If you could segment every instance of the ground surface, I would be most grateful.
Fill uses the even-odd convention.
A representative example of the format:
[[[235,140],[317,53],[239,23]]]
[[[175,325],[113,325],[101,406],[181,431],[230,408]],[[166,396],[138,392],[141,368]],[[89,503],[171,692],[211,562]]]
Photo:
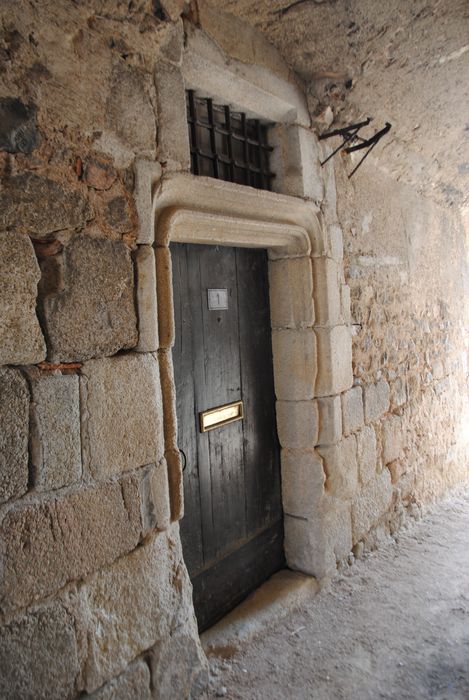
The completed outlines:
[[[212,659],[212,688],[209,698],[222,696],[235,699],[270,699],[305,698],[316,700],[438,699],[469,700],[469,493],[443,503],[421,520],[400,534],[397,542],[390,541],[379,550],[354,563],[329,587],[292,615],[267,629],[262,637],[253,641],[229,660]]]

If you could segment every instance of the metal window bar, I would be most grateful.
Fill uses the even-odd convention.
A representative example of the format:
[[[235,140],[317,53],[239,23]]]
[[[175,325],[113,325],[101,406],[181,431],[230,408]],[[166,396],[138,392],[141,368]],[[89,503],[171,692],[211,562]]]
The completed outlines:
[[[191,115],[195,114],[195,99],[193,91],[188,91],[188,121],[190,129],[191,159],[191,172],[198,175],[199,173],[199,164],[197,151],[193,148],[193,144],[197,143],[197,139],[196,126],[195,120],[191,119]]]
[[[260,175],[260,181],[259,185],[260,189],[265,189],[264,182],[264,177],[262,169],[262,154],[259,150],[258,156],[260,168],[259,177]],[[255,124],[256,128],[257,138],[260,145],[262,142],[262,132],[260,122],[259,120],[255,120]]]
[[[229,179],[232,183],[234,180],[234,173],[235,175],[234,167],[233,144],[231,129],[231,116],[229,107],[225,105],[224,109],[225,115],[225,123],[227,127],[227,143],[228,157],[230,162],[229,165]]]
[[[212,99],[198,97],[190,89],[187,93],[187,115],[190,139],[191,163],[191,172],[197,175],[205,175],[255,187],[270,190],[272,181],[275,175],[270,169],[269,156],[273,148],[267,144],[267,126],[256,119],[248,119],[244,113],[232,112],[229,106],[214,105]]]

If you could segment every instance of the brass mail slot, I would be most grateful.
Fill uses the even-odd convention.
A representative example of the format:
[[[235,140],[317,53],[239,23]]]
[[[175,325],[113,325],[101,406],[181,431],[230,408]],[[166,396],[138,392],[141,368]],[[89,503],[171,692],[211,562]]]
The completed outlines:
[[[235,421],[243,419],[243,401],[238,401],[233,403],[220,406],[199,413],[200,429],[201,432],[205,432],[222,426]]]

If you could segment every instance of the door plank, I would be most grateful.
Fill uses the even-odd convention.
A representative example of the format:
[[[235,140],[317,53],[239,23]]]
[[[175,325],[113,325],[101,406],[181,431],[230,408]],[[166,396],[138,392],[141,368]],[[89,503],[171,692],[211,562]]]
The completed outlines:
[[[199,460],[196,430],[196,417],[193,364],[194,354],[194,324],[197,320],[192,312],[188,282],[189,274],[186,246],[171,244],[171,251],[173,278],[173,300],[175,319],[175,341],[172,354],[175,378],[177,382],[176,401],[176,409],[178,425],[178,445],[185,455],[186,463],[183,475],[184,483],[184,494],[186,506],[181,529],[185,559],[189,572],[194,572],[202,568],[204,563],[202,530],[200,488]]]
[[[194,252],[200,258],[201,292],[204,297],[203,310],[204,361],[206,373],[205,405],[199,405],[199,411],[241,399],[241,385],[238,328],[237,286],[236,275],[235,249],[210,246],[198,246]],[[245,511],[244,462],[242,435],[242,423],[238,422],[218,428],[199,437],[200,442],[207,440],[209,445],[212,507],[212,529],[210,533],[204,532],[204,550],[206,559],[217,559],[227,550],[232,542],[246,536]],[[208,308],[207,293],[208,288],[228,289],[228,309],[215,311]]]
[[[209,444],[206,435],[199,432],[198,415],[201,406],[205,406],[208,400],[206,394],[208,382],[204,353],[204,308],[205,300],[201,290],[201,263],[199,254],[196,246],[185,246],[187,256],[187,279],[189,303],[189,312],[192,318],[192,364],[194,395],[194,412],[192,424],[197,449],[196,456],[198,468],[200,503],[201,537],[203,557],[203,566],[210,558],[206,545],[213,530],[213,525],[211,477]],[[191,569],[188,573],[192,575],[196,572]]]
[[[281,510],[279,447],[276,428],[275,401],[273,386],[273,364],[272,360],[267,259],[267,252],[248,249],[236,249],[237,267],[241,370],[245,401],[245,419],[243,423],[244,437],[246,505],[247,531],[253,532],[276,521]]]

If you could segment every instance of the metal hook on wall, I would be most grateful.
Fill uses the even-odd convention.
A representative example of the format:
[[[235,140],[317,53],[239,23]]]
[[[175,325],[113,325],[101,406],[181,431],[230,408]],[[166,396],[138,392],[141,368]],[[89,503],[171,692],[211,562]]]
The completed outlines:
[[[342,136],[343,141],[325,160],[321,162],[321,166],[325,165],[336,153],[343,149],[345,153],[351,153],[366,148],[368,149],[361,159],[348,176],[349,180],[351,178],[372,150],[386,133],[388,133],[392,125],[387,121],[384,127],[369,138],[365,140],[358,135],[359,130],[369,125],[373,118],[369,117],[366,120],[319,135],[319,141],[336,136]],[[347,143],[352,143],[355,141],[360,141],[360,143],[345,147]]]

